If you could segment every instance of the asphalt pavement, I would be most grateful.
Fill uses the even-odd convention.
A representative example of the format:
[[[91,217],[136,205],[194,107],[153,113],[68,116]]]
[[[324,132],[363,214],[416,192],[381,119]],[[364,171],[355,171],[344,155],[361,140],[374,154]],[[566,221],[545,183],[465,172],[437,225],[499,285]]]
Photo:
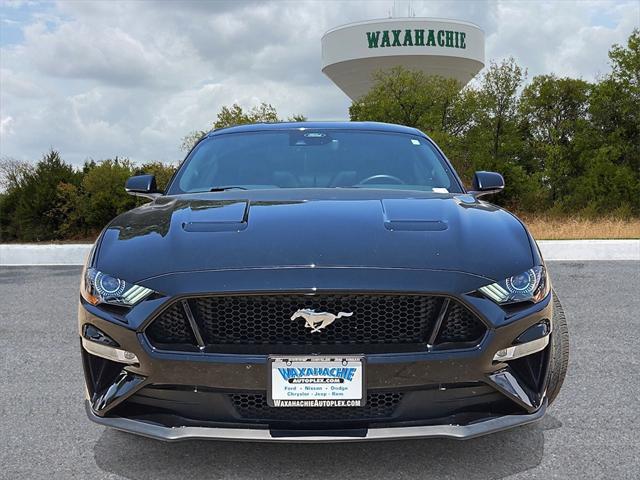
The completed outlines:
[[[541,422],[469,441],[425,440],[351,444],[326,444],[308,445],[240,443],[196,441],[168,444],[108,429],[87,421],[83,405],[83,385],[76,322],[79,267],[0,267],[0,479],[209,479],[340,479],[453,478],[471,479],[532,478],[577,478],[640,479],[640,351],[637,346],[640,333],[640,262],[594,262],[551,262],[550,267],[554,284],[568,316],[571,341],[571,357],[568,376],[560,396]]]

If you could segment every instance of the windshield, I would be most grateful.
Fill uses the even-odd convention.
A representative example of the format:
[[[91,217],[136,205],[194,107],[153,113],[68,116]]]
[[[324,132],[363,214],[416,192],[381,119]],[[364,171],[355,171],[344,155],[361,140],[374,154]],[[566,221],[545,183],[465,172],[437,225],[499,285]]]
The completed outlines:
[[[349,130],[311,129],[297,129],[223,134],[206,138],[193,151],[176,176],[169,190],[168,194],[216,191],[233,188],[246,189],[301,188],[366,188],[416,190],[459,193],[461,190],[450,169],[433,145],[423,137],[406,134]]]

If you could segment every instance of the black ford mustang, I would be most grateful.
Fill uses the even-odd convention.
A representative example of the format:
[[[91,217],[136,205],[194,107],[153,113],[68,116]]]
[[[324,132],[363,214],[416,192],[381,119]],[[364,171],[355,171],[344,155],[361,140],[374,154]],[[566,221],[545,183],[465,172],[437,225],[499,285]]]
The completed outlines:
[[[114,219],[98,238],[83,272],[79,310],[79,322],[89,418],[101,424],[163,440],[197,438],[286,441],[333,441],[426,437],[468,438],[539,420],[559,392],[568,363],[568,326],[535,241],[517,217],[478,198],[504,188],[502,176],[489,172],[476,172],[472,191],[467,191],[440,149],[419,130],[395,125],[356,122],[259,124],[213,131],[194,147],[163,193],[157,192],[152,175],[135,176],[126,182],[127,191],[153,200]]]

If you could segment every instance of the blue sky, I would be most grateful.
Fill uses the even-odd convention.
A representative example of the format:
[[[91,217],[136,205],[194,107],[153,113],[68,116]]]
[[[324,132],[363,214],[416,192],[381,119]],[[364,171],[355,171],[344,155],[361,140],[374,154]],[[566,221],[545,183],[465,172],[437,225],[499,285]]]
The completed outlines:
[[[45,2],[0,0],[0,156],[35,161],[49,148],[58,149],[65,159],[78,165],[85,160],[124,156],[136,161],[159,160],[173,162],[181,160],[180,139],[191,130],[208,128],[221,106],[237,102],[246,107],[265,101],[272,103],[283,117],[300,112],[312,119],[346,119],[349,100],[320,71],[320,38],[327,29],[353,21],[387,17],[394,4],[393,0],[375,1],[182,1],[75,1]],[[490,1],[486,0],[414,1],[410,3],[417,16],[454,18],[478,23],[486,32],[486,61],[512,56],[533,75],[552,72],[592,80],[608,71],[607,53],[612,43],[624,43],[634,27],[640,26],[640,1],[620,1]],[[396,14],[406,13],[409,1],[396,0]]]

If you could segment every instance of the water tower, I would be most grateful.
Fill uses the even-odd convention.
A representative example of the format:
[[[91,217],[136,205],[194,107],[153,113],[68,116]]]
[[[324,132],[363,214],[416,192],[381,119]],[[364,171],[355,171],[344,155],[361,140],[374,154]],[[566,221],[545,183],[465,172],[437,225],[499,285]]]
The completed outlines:
[[[413,70],[419,70],[428,75],[437,75],[447,78],[455,78],[464,85],[472,79],[484,66],[484,32],[476,25],[468,22],[453,20],[408,17],[366,21],[339,26],[326,32],[322,38],[322,70],[346,95],[355,100],[367,93],[373,84],[373,74],[378,71],[400,66]]]

